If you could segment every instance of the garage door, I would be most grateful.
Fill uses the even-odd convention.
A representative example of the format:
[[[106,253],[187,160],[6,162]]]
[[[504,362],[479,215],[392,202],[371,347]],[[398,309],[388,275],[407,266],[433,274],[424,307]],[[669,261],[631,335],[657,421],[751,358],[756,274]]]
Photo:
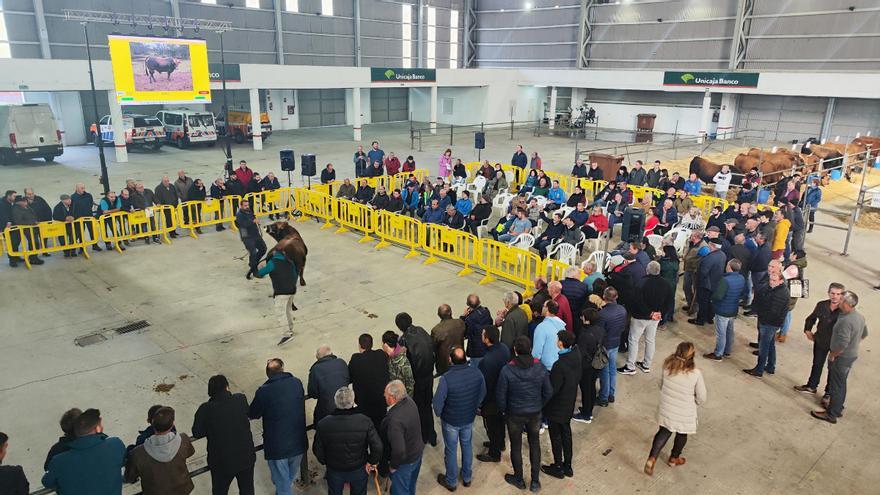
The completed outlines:
[[[300,127],[318,127],[340,125],[345,125],[345,89],[325,89],[320,90],[298,90],[298,101],[300,113]]]
[[[838,98],[835,105],[829,139],[839,136],[848,142],[858,133],[864,135],[870,131],[872,136],[880,136],[880,100],[858,99],[846,99]]]
[[[818,137],[820,133],[827,102],[825,98],[769,96],[762,95],[742,95],[738,115],[737,130],[741,131],[746,129],[764,131],[767,139],[783,141],[796,140],[803,140],[810,137]]]
[[[409,91],[407,88],[372,88],[370,91],[371,115],[371,122],[386,122],[405,121],[409,119],[409,111],[408,107]]]

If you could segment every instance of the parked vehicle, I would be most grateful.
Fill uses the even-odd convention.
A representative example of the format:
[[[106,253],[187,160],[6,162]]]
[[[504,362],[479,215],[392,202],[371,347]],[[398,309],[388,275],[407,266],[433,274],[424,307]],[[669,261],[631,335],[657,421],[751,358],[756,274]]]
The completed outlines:
[[[22,105],[8,105],[0,106],[0,163],[8,164],[18,159],[41,157],[47,162],[51,162],[63,153],[63,147],[60,130],[58,130],[53,112],[48,104],[24,104]]]
[[[174,143],[177,147],[182,149],[192,144],[204,143],[211,147],[215,146],[217,139],[217,133],[213,114],[209,112],[203,112],[188,110],[163,110],[156,113],[156,118],[164,125],[166,140],[170,143]]]
[[[126,148],[139,147],[150,147],[155,150],[159,150],[165,139],[165,131],[161,122],[155,117],[138,114],[124,114],[123,120]],[[114,145],[114,134],[111,116],[105,115],[100,121],[100,137],[105,145]],[[94,143],[98,143],[98,135],[96,131],[96,124],[91,124],[90,133]]]
[[[228,112],[230,121],[229,128],[230,135],[238,143],[242,143],[253,138],[251,122],[251,113],[248,111],[237,111],[231,110]],[[267,111],[260,114],[261,126],[261,136],[264,141],[271,135],[272,129]],[[223,114],[217,116],[216,123],[218,136],[225,136],[226,130],[226,126]]]

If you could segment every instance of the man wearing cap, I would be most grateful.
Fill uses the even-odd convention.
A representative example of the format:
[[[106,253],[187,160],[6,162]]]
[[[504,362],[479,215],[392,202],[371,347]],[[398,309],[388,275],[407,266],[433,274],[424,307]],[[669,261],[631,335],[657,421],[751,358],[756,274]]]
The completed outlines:
[[[75,241],[72,223],[74,220],[72,206],[72,200],[68,194],[61,194],[59,203],[57,203],[52,212],[52,219],[57,222],[65,222],[66,236],[59,236],[58,241],[59,245],[66,245]],[[77,257],[76,249],[68,249],[64,251],[64,258]]]
[[[717,236],[707,240],[709,252],[700,262],[698,270],[696,283],[697,289],[696,295],[698,307],[698,313],[696,319],[689,319],[688,323],[701,326],[707,322],[714,323],[714,312],[712,308],[712,294],[716,290],[724,272],[726,257],[721,250],[722,242]]]
[[[33,226],[37,225],[38,221],[36,213],[31,209],[25,196],[17,195],[14,199],[14,204],[12,208],[12,223],[17,226]],[[23,235],[27,242],[29,250],[38,250],[41,248],[40,237],[37,229],[22,229]],[[44,263],[35,253],[29,257],[30,263],[40,265]],[[10,258],[10,266],[16,266],[17,262],[14,264]]]

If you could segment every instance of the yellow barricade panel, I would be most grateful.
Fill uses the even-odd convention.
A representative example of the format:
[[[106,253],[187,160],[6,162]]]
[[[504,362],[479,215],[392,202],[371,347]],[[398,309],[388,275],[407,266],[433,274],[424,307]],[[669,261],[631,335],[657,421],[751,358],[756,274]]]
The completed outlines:
[[[565,277],[565,271],[571,266],[553,258],[548,258],[544,260],[544,267],[541,272],[547,281],[562,281]]]
[[[419,256],[417,248],[421,246],[424,235],[424,225],[419,221],[410,217],[389,212],[382,210],[378,214],[376,233],[381,240],[376,246],[377,250],[395,244],[401,245],[406,247],[410,250],[405,257],[410,258]]]
[[[325,223],[322,229],[331,228],[334,217],[334,206],[336,199],[329,195],[313,189],[297,188],[293,190],[295,205],[302,215],[297,222],[307,221],[311,217],[324,219]]]
[[[227,196],[220,199],[210,199],[206,201],[190,201],[179,204],[173,218],[176,223],[173,228],[168,226],[168,214],[164,211],[158,211],[159,206],[153,207],[153,216],[163,221],[165,225],[159,224],[154,228],[159,230],[158,235],[169,232],[178,226],[190,230],[190,236],[197,237],[195,229],[203,227],[225,223],[229,223],[232,230],[237,230],[234,220],[236,212],[242,199],[240,196]],[[245,198],[251,203],[251,208],[256,212],[256,207],[262,205],[254,205],[253,198],[249,196]],[[267,215],[273,212],[262,212],[257,215]]]
[[[728,202],[720,198],[710,196],[700,195],[698,196],[692,196],[691,198],[695,206],[701,210],[702,210],[704,218],[708,218],[711,213],[712,208],[717,205],[721,206],[722,212],[727,208]]]
[[[171,243],[167,234],[175,229],[177,225],[178,209],[170,205],[157,205],[143,210],[132,212],[117,212],[103,215],[97,220],[103,241],[109,243],[116,243],[115,249],[121,253],[119,242],[161,236],[164,243]],[[201,204],[203,202],[191,202]]]
[[[5,251],[9,256],[22,258],[27,268],[31,268],[30,257],[70,250],[83,250],[82,254],[85,258],[89,258],[89,254],[86,248],[97,244],[100,238],[100,230],[99,223],[94,217],[83,217],[70,222],[58,222],[54,221],[44,222],[34,225],[27,225],[13,226],[6,229],[0,237],[3,247],[0,252]]]
[[[250,193],[244,197],[250,202],[252,210],[257,217],[261,217],[271,215],[278,215],[284,213],[289,213],[292,209],[291,192],[291,188],[281,188],[281,189]]]
[[[480,239],[478,260],[480,267],[486,272],[486,276],[479,283],[484,284],[495,280],[496,276],[506,279],[524,287],[525,291],[524,295],[530,294],[534,279],[540,274],[544,266],[539,256],[533,252],[511,247],[506,244],[489,239]]]
[[[362,232],[365,236],[358,242],[367,242],[372,240],[371,233],[375,232],[377,213],[376,211],[364,205],[346,200],[335,200],[335,218],[341,227],[335,232],[340,233],[345,232],[351,229]]]
[[[441,258],[463,265],[463,269],[458,272],[458,277],[473,273],[472,266],[477,264],[478,239],[473,235],[464,231],[452,229],[439,224],[423,224],[422,249],[428,253],[429,257],[423,264],[431,264],[437,262]]]

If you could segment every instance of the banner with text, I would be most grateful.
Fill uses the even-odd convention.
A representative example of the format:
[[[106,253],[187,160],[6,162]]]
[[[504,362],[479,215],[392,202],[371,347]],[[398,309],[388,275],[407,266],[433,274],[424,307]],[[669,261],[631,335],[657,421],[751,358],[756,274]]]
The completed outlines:
[[[226,82],[241,82],[240,68],[240,64],[231,64],[209,63],[209,76],[211,82],[221,82],[223,78],[220,73],[225,73],[225,78]]]
[[[756,88],[758,85],[759,73],[736,72],[684,72],[666,71],[664,75],[663,85],[668,86],[722,87],[747,88]]]
[[[408,68],[397,68],[371,67],[371,82],[406,83],[436,82],[436,69]]]

